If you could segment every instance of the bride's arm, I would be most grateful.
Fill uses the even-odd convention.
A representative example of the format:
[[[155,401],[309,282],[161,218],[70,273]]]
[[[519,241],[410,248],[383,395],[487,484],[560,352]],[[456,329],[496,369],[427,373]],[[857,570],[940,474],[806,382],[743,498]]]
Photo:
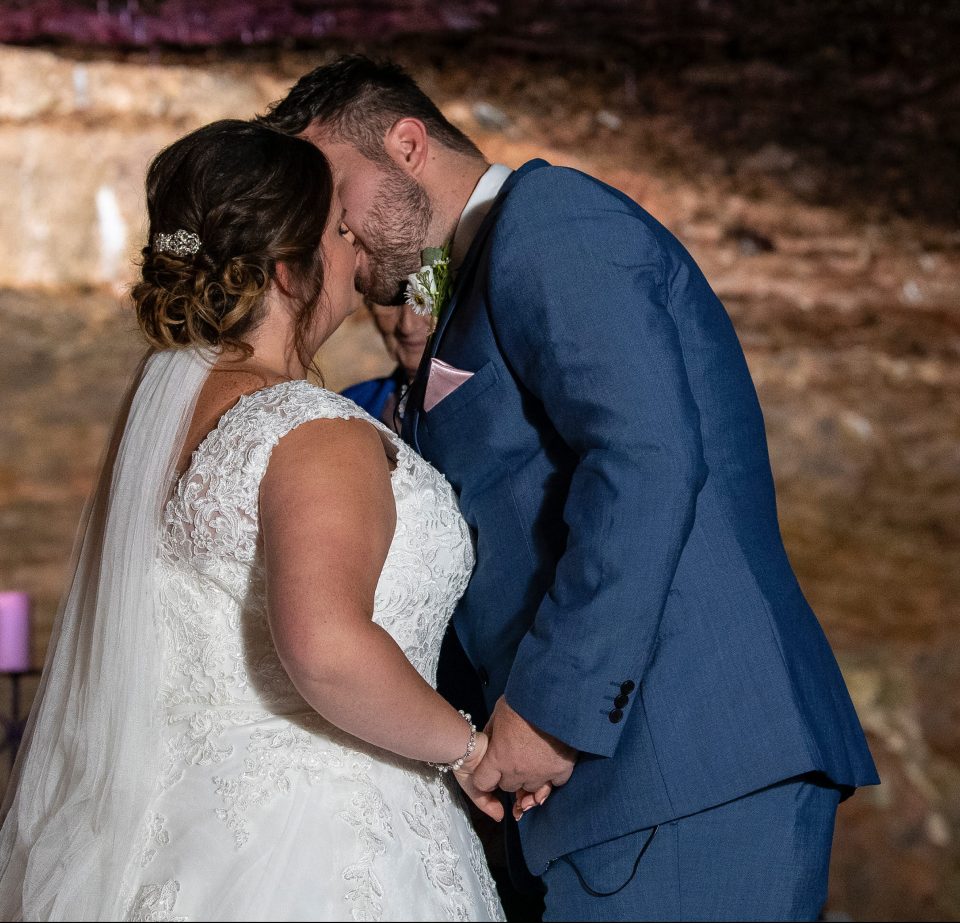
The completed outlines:
[[[375,589],[395,530],[396,512],[388,463],[379,435],[371,425],[361,420],[317,420],[297,427],[276,445],[260,490],[260,514],[266,566],[269,622],[280,659],[301,696],[331,723],[372,744],[416,760],[444,763],[455,761],[466,751],[471,731],[462,717],[419,675],[391,636],[372,621]],[[481,809],[499,819],[503,808],[493,796],[469,790],[469,780],[457,776]],[[469,771],[479,762],[488,741],[479,733],[477,750],[464,768]]]

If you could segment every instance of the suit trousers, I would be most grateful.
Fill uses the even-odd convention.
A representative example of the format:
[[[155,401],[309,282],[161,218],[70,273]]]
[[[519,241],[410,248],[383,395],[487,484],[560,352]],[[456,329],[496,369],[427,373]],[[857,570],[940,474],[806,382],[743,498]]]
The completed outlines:
[[[817,920],[825,901],[835,816],[842,792],[822,776],[809,775],[787,780],[725,804],[568,854],[553,861],[542,878],[547,887],[545,921],[610,921]]]

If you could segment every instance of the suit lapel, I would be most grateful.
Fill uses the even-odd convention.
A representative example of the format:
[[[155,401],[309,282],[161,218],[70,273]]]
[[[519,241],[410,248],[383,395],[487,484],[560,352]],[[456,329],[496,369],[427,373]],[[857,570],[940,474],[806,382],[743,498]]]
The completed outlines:
[[[483,249],[483,245],[494,225],[502,204],[520,177],[531,170],[548,164],[542,160],[533,160],[513,172],[505,181],[478,230],[466,253],[462,264],[458,270],[450,300],[439,318],[438,325],[428,348],[431,359],[435,356],[444,332],[457,306],[459,297],[463,291],[466,280],[471,276],[477,260]]]
[[[440,316],[437,325],[422,359],[409,396],[403,430],[405,439],[420,451],[417,435],[426,384],[432,359],[436,356],[443,335],[455,311],[467,280],[471,277],[485,241],[493,227],[502,204],[520,177],[530,171],[550,164],[538,158],[527,163],[513,172],[505,181],[498,195],[480,226],[457,273],[450,299]]]

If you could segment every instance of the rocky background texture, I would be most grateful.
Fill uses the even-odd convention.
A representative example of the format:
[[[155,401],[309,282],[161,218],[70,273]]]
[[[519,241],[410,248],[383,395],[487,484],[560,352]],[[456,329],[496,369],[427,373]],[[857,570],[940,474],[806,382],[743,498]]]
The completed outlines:
[[[861,2],[824,7],[860,12],[862,23],[842,40],[798,39],[790,48],[746,15],[737,45],[727,4],[688,4],[701,18],[634,21],[633,44],[622,37],[626,4],[602,3],[620,27],[615,40],[596,23],[572,39],[568,3],[550,20],[519,3],[516,29],[498,28],[499,5],[463,4],[460,19],[430,3],[370,5],[383,31],[422,33],[364,48],[398,57],[491,158],[515,166],[535,156],[582,168],[623,189],[667,224],[691,250],[727,306],[743,342],[765,412],[785,539],[802,584],[835,647],[880,765],[884,786],[862,792],[841,808],[829,909],[836,919],[950,919],[960,918],[960,279],[957,183],[960,72],[947,52],[931,62],[948,26],[960,23],[952,3],[908,30],[906,5]],[[108,3],[0,3],[0,39],[36,45],[0,46],[0,587],[29,590],[36,602],[34,659],[42,660],[77,521],[125,381],[141,350],[124,296],[143,238],[142,179],[147,162],[163,146],[204,121],[259,113],[301,74],[347,45],[308,47],[307,34],[224,36],[240,19],[186,19],[196,33],[157,37],[150,29],[171,28],[170,2],[125,6],[128,22]],[[320,356],[328,386],[337,388],[389,368],[373,330],[361,316],[347,322]],[[259,28],[280,30],[277,17],[321,5],[275,3]],[[360,6],[326,4],[335,19]],[[665,5],[634,4],[651,18]],[[90,21],[106,32],[91,38]]]

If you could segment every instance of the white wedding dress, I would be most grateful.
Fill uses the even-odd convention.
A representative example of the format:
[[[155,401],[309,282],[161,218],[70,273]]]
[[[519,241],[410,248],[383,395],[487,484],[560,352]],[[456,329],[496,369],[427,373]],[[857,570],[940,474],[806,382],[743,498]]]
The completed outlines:
[[[433,684],[444,629],[471,573],[474,558],[469,533],[448,482],[422,458],[348,399],[301,381],[292,380],[241,398],[197,449],[162,515],[157,610],[162,649],[161,722],[165,754],[136,855],[137,875],[126,884],[128,920],[495,920],[504,916],[480,845],[453,782],[426,766],[369,746],[324,722],[297,693],[279,662],[268,628],[258,512],[259,488],[274,445],[295,426],[319,418],[362,418],[374,423],[397,453],[392,483],[397,509],[396,530],[377,589],[374,619],[393,636],[417,670]]]

